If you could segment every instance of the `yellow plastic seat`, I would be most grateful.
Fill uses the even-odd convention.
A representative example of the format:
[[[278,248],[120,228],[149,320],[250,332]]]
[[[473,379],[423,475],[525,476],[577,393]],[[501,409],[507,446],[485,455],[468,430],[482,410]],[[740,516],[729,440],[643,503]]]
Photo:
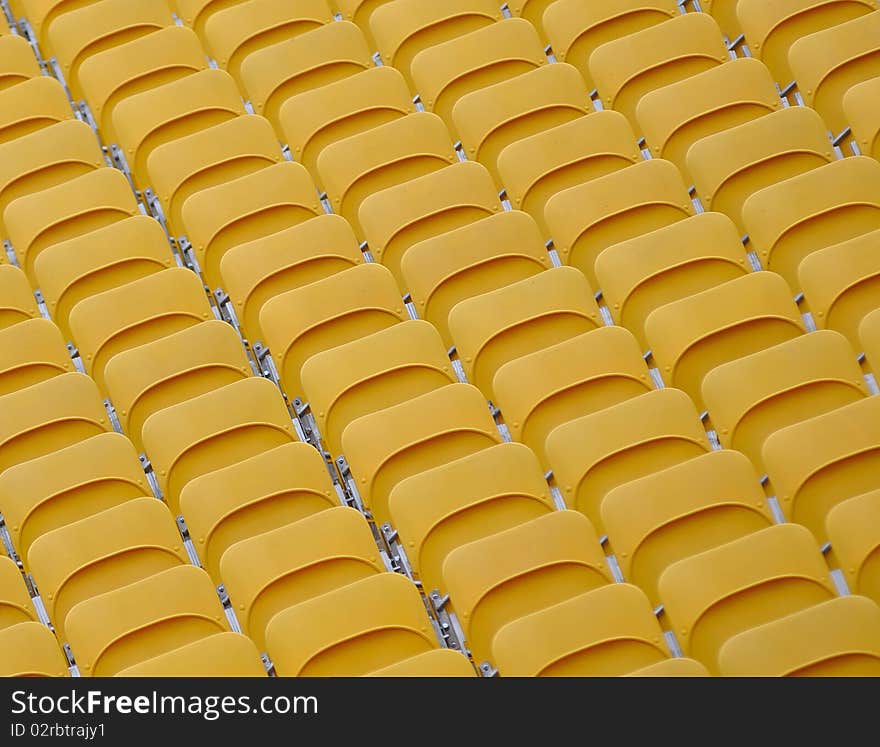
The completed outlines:
[[[440,388],[355,420],[343,432],[342,446],[361,499],[379,525],[390,520],[388,501],[394,486],[410,476],[450,462],[501,442],[501,438],[482,394],[471,385],[457,384]]]
[[[284,388],[290,397],[302,396],[304,390],[300,374],[305,363],[313,355],[363,338],[409,319],[401,294],[390,272],[380,265],[372,263],[353,267],[270,299],[260,312],[260,324]]]
[[[363,232],[358,217],[358,209],[368,196],[384,189],[404,183],[457,162],[451,138],[441,119],[431,113],[419,112],[392,121],[334,143],[323,149],[318,157],[316,179],[327,193],[334,211],[348,220],[359,237]]]
[[[449,312],[448,325],[466,375],[487,397],[492,398],[494,375],[505,363],[602,326],[601,317],[590,287],[580,272],[572,268],[553,268],[507,286],[459,302]]]
[[[546,469],[548,461],[545,445],[547,437],[557,426],[648,392],[652,389],[650,375],[636,340],[631,333],[621,327],[602,327],[507,362],[498,369],[493,380],[494,403],[500,407],[512,438],[532,448]]]
[[[547,58],[540,39],[532,25],[521,19],[508,19],[501,23],[494,23],[440,44],[433,44],[420,52],[413,58],[410,69],[413,85],[426,109],[439,115],[449,127],[453,128],[452,110],[456,102],[466,94],[514,77],[547,64]]]
[[[269,622],[266,632],[267,649],[279,677],[295,677],[360,676],[440,647],[416,587],[406,577],[395,573],[379,573],[305,601],[279,613]]]
[[[624,116],[616,112],[604,111],[581,117],[512,143],[503,149],[497,159],[497,169],[512,207],[523,210],[532,215],[549,238],[545,217],[545,207],[552,197],[566,189],[587,182],[641,161],[642,157],[636,144],[636,138]]]
[[[256,113],[266,117],[281,134],[279,117],[280,108],[287,99],[297,94],[320,87],[371,68],[373,64],[369,48],[361,31],[352,23],[340,22],[326,24],[287,40],[249,54],[242,62],[239,73],[239,79],[249,97]]]
[[[852,128],[853,135],[863,154],[872,156],[880,161],[880,102],[880,76],[853,86],[844,94],[843,101],[844,112],[847,120]]]
[[[332,15],[329,5],[323,0],[300,0],[294,8],[287,0],[248,0],[248,2],[238,3],[212,14],[205,23],[202,35],[207,50],[220,66],[239,81],[242,63],[250,54],[330,22]]]
[[[624,401],[616,405],[570,421],[555,428],[546,438],[545,449],[557,485],[568,507],[585,514],[599,531],[605,533],[600,507],[605,496],[615,487],[695,458],[711,450],[708,438],[692,401],[680,390],[666,388],[653,391]]]
[[[595,530],[584,516],[572,511],[554,511],[530,521],[454,549],[443,562],[443,577],[456,614],[464,632],[467,646],[477,662],[492,661],[492,641],[505,624],[612,582]]]
[[[23,623],[37,620],[37,615],[27,587],[21,572],[15,562],[4,554],[0,558],[0,631],[6,630],[12,626]]]
[[[191,29],[174,25],[153,32],[139,38],[93,55],[83,62],[78,71],[79,85],[105,142],[117,142],[117,135],[113,126],[113,112],[117,104],[129,97],[175,81],[208,68],[208,60],[198,38]]]
[[[184,201],[181,211],[182,221],[201,271],[210,287],[215,288],[222,286],[220,263],[226,252],[238,245],[270,235],[323,213],[316,188],[310,176],[302,166],[285,161],[196,192]]]
[[[204,37],[204,31],[208,20],[217,12],[247,2],[247,0],[172,0],[176,8],[176,13],[185,25],[193,29],[200,37]]]
[[[741,210],[749,196],[764,188],[832,162],[836,158],[824,124],[816,112],[806,107],[788,107],[701,139],[692,145],[686,155],[687,170],[706,210],[722,212],[735,221],[742,234],[746,233]]]
[[[664,660],[657,663],[629,673],[623,676],[634,677],[710,677],[711,675],[704,665],[697,661],[686,657],[678,657]]]
[[[785,86],[795,78],[789,64],[789,50],[797,40],[808,35],[878,10],[877,0],[737,0],[736,13],[752,55],[765,63],[774,75],[777,82]]]
[[[784,278],[772,272],[755,272],[663,306],[651,312],[645,323],[645,333],[652,350],[654,359],[667,385],[682,389],[692,397],[699,407],[704,408],[701,386],[704,378],[715,367],[761,351],[797,337],[805,332],[803,321]]]
[[[356,24],[359,29],[371,45],[370,49],[375,49],[375,43],[370,32],[370,27],[369,18],[373,11],[381,5],[391,0],[333,0],[333,5],[344,21]]]
[[[188,563],[187,554],[175,521],[167,507],[153,497],[133,499],[42,535],[33,542],[28,552],[28,566],[37,584],[49,616],[63,640],[67,615],[76,604],[104,593],[138,581],[175,566]]]
[[[369,335],[315,354],[306,361],[300,371],[302,386],[323,439],[334,455],[339,454],[343,429],[356,419],[453,383],[457,380],[446,350],[438,333],[429,323],[419,320],[408,320]]]
[[[615,487],[604,496],[600,507],[604,525],[625,578],[645,591],[653,604],[658,604],[658,582],[664,570],[677,561],[714,548],[775,524],[755,470],[746,457],[731,449],[707,453]]]
[[[861,399],[853,403],[775,432],[764,442],[763,459],[777,498],[786,517],[809,528],[820,542],[826,541],[825,517],[832,508],[846,499],[880,488],[877,465],[880,461],[880,398],[875,396]]]
[[[268,300],[287,291],[298,288],[364,262],[357,240],[349,224],[341,216],[324,214],[260,239],[240,244],[226,252],[221,260],[220,269],[225,288],[231,297],[236,316],[246,334],[254,341],[264,339],[259,324],[261,309]]]
[[[472,224],[502,211],[501,204],[492,179],[485,167],[475,162],[461,162],[445,167],[398,185],[369,195],[361,204],[357,214],[372,256],[391,270],[401,287],[405,287],[401,266],[404,257],[416,243],[447,235],[461,227]]]
[[[864,350],[866,354],[869,366],[874,370],[876,376],[880,371],[880,312],[874,311],[865,317],[862,321],[859,327],[859,338],[861,342],[861,346]]]
[[[645,334],[645,320],[654,309],[743,276],[750,271],[737,229],[730,219],[719,213],[702,213],[606,248],[596,259],[595,266],[598,282],[613,319],[633,332],[643,348],[648,349]]]
[[[253,642],[244,635],[229,632],[211,635],[128,667],[116,673],[117,677],[160,678],[173,677],[267,677],[266,671],[258,651]]]
[[[35,318],[0,331],[0,396],[10,393],[61,374],[76,371],[60,332],[55,324],[45,319]]]
[[[41,75],[41,70],[30,44],[23,37],[10,35],[0,37],[0,90],[4,90],[18,84]]]
[[[4,653],[0,668],[0,677],[70,677],[66,659],[55,637],[47,627],[38,622],[26,622],[0,629],[0,648]]]
[[[386,571],[367,520],[353,508],[338,506],[234,544],[223,554],[220,564],[220,574],[229,593],[244,633],[250,636],[262,651],[266,648],[265,632],[273,617],[284,610],[339,588]]]
[[[839,160],[761,190],[750,197],[743,206],[743,218],[754,249],[760,257],[765,268],[780,273],[789,283],[793,291],[800,292],[797,274],[798,266],[810,253],[880,228],[880,163],[871,158],[863,156]]]
[[[156,340],[191,326],[214,318],[201,283],[195,274],[183,268],[170,268],[86,298],[75,305],[70,313],[69,324],[83,364],[102,390],[106,390],[104,371],[110,360],[118,353]]]
[[[0,329],[4,329],[27,320],[40,317],[40,313],[32,290],[23,271],[11,265],[0,263]]]
[[[499,5],[492,0],[446,0],[441,4],[426,3],[421,0],[397,0],[396,2],[383,4],[370,14],[369,23],[371,33],[384,64],[397,67],[411,83],[411,66],[414,58],[422,50],[482,28],[501,20],[503,16]]]
[[[517,141],[571,121],[592,112],[588,94],[578,71],[570,65],[561,63],[554,65],[548,65],[472,92],[461,97],[453,107],[452,114],[454,125],[469,159],[479,161],[490,170],[499,188],[504,185],[498,167],[498,159],[505,147]]]
[[[763,473],[762,445],[772,433],[785,427],[822,414],[870,396],[854,352],[844,336],[828,330],[800,336],[770,348],[727,363],[712,370],[703,380],[702,393],[722,445],[744,452]]]
[[[398,531],[409,561],[427,591],[441,588],[443,562],[455,548],[523,523],[553,511],[554,505],[539,463],[532,452],[522,444],[504,443],[481,450],[456,460],[413,475],[398,483],[391,491],[388,506],[393,526]]]
[[[699,660],[713,673],[719,673],[718,655],[722,645],[736,634],[837,597],[823,557],[810,532],[796,524],[781,524],[754,532],[720,546],[675,562],[662,573],[659,582],[659,593],[670,628],[675,634],[683,653]]]
[[[353,76],[349,76],[288,98],[280,108],[279,117],[281,131],[294,159],[303,164],[311,174],[317,173],[317,159],[322,150],[331,144],[415,112],[412,96],[402,75],[392,67],[373,67]]]
[[[551,263],[536,222],[528,214],[518,211],[502,211],[497,214],[419,242],[408,249],[400,264],[404,285],[409,291],[420,317],[432,323],[439,331],[448,348],[453,345],[448,325],[449,311],[460,301],[502,288],[535,275],[549,268]]]
[[[73,113],[63,88],[57,81],[48,77],[38,76],[6,89],[0,89],[0,144],[9,142],[41,129],[73,118]]]
[[[33,272],[49,312],[68,340],[71,336],[68,320],[72,309],[81,300],[152,274],[176,266],[166,236],[158,221],[140,215],[135,215],[67,240],[46,247],[38,256],[34,263]]]
[[[378,677],[477,677],[476,673],[467,658],[459,652],[448,649],[436,649],[420,654],[371,672],[365,676]]]
[[[875,677],[880,675],[880,606],[861,596],[846,596],[822,603],[738,634],[725,643],[719,655],[719,669],[722,675],[734,677]]]
[[[880,515],[880,489],[847,499],[836,505],[826,516],[825,523],[835,557],[838,559],[851,593],[865,595],[880,604],[880,534],[878,530]]]
[[[192,565],[180,565],[131,584],[97,596],[76,605],[68,615],[66,627],[69,642],[76,655],[77,666],[83,676],[100,677],[114,675],[130,667],[204,638],[229,631],[228,622],[212,583],[204,571]]]
[[[88,377],[78,373],[65,373],[21,390],[0,397],[0,409],[4,414],[0,427],[0,472],[30,459],[35,459],[98,434],[112,430],[112,426],[95,383]]]
[[[589,70],[604,107],[622,112],[636,129],[640,126],[635,113],[640,100],[650,92],[689,78],[731,60],[720,29],[712,17],[704,13],[687,13],[620,38],[610,40],[596,48],[588,58]]]
[[[688,181],[692,178],[687,170],[687,155],[690,147],[703,138],[735,127],[782,109],[782,101],[769,70],[759,60],[742,58],[712,68],[644,95],[636,106],[636,116],[650,150],[654,157],[666,158],[676,164]]]
[[[18,16],[27,18],[41,47],[45,47],[44,53],[50,51],[47,46],[48,39],[47,30],[50,24],[60,16],[73,10],[93,4],[99,0],[14,0],[20,4],[20,12]]]
[[[668,659],[669,654],[664,639],[663,632],[644,593],[636,587],[628,584],[608,584],[557,603],[510,622],[502,627],[492,640],[493,661],[502,677],[599,677],[620,676]]]
[[[545,207],[545,219],[561,261],[582,271],[594,289],[599,290],[594,267],[595,260],[605,248],[666,226],[695,214],[694,207],[680,173],[674,165],[667,161],[656,159],[639,163],[558,193],[551,198]]]
[[[35,280],[34,263],[44,249],[50,246],[91,232],[113,223],[140,214],[137,202],[127,181],[120,171],[109,168],[100,168],[39,192],[29,194],[12,202],[4,211],[4,221],[20,265],[31,280]]]
[[[543,16],[547,9],[558,0],[512,0],[508,5],[510,11],[513,16],[524,18],[534,25],[538,30],[544,33],[542,23]]]
[[[205,474],[188,482],[181,492],[180,505],[193,541],[205,568],[216,583],[220,584],[220,560],[225,551],[237,543],[298,521],[340,504],[322,456],[310,444],[288,443],[233,464]]]

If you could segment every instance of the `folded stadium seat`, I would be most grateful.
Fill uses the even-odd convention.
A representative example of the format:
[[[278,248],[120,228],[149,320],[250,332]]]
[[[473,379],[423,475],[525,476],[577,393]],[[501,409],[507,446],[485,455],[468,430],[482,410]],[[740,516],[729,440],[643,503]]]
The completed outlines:
[[[872,368],[876,376],[880,376],[880,312],[874,311],[863,319],[859,327],[859,338],[866,353],[868,363]]]
[[[230,631],[227,619],[213,585],[205,571],[191,565],[180,565],[79,603],[69,613],[66,623],[68,639],[82,676],[93,677],[112,676],[127,668],[208,637]]]
[[[686,155],[687,170],[705,209],[724,213],[735,221],[741,233],[746,233],[742,215],[742,208],[748,197],[761,189],[830,163],[836,158],[824,124],[816,112],[806,107],[789,107],[704,138],[693,144]]]
[[[166,224],[179,235],[184,232],[182,209],[187,198],[202,190],[238,179],[283,161],[279,144],[268,121],[256,115],[247,115],[238,117],[158,147],[147,157],[147,173],[164,211]]]
[[[463,226],[473,224],[502,211],[501,203],[490,174],[481,164],[474,162],[456,163],[399,185],[376,192],[366,197],[357,212],[370,252],[374,259],[389,268],[402,288],[407,289],[400,266],[404,257],[418,242],[446,235]]]
[[[492,641],[505,624],[612,582],[595,530],[584,516],[573,511],[554,511],[545,515],[454,549],[446,558],[442,567],[445,586],[451,597],[453,608],[464,632],[466,644],[478,664],[493,660]]]
[[[515,17],[520,17],[526,19],[531,23],[543,34],[545,33],[542,24],[542,18],[548,7],[559,0],[513,0],[507,4],[511,13]]]
[[[41,317],[35,297],[24,273],[16,267],[0,262],[0,329],[4,329],[27,320]]]
[[[448,348],[453,345],[448,325],[449,311],[460,301],[487,293],[533,276],[549,268],[551,263],[536,222],[528,214],[518,211],[504,211],[420,242],[408,249],[400,264],[404,283],[420,316],[435,325]]]
[[[317,160],[320,153],[326,146],[350,136],[360,133],[415,112],[415,107],[404,77],[392,67],[373,67],[362,72],[288,98],[280,108],[279,119],[284,141],[288,144],[293,158],[304,165],[312,175],[317,173]]]
[[[773,272],[756,272],[663,306],[651,312],[645,323],[645,333],[657,366],[666,384],[683,390],[690,395],[701,409],[705,409],[701,389],[704,377],[715,367],[774,346],[805,333],[803,320],[784,280]]]
[[[739,20],[736,11],[738,0],[700,0],[699,6],[702,11],[711,15],[718,23],[728,40],[732,42],[738,38],[742,32]]]
[[[512,143],[503,149],[497,159],[498,172],[512,207],[526,211],[535,218],[548,238],[550,236],[545,219],[545,206],[554,195],[570,187],[587,182],[636,163],[642,160],[634,134],[625,118],[617,112],[605,111],[576,119]]]
[[[408,82],[412,83],[411,65],[416,55],[422,50],[495,23],[503,18],[500,6],[495,0],[445,0],[443,4],[426,3],[422,0],[396,0],[396,2],[382,4],[370,14],[369,22],[371,35],[375,39],[378,51],[384,64],[394,66],[402,72]]]
[[[764,442],[763,459],[777,498],[787,519],[808,527],[820,542],[826,541],[825,517],[832,508],[848,498],[880,488],[880,471],[876,468],[880,460],[880,396],[866,398],[775,432]]]
[[[156,412],[148,418],[142,430],[143,443],[157,473],[158,480],[166,501],[177,516],[181,489],[192,479],[295,440],[293,425],[281,394],[271,381],[258,377],[250,377]]]
[[[246,0],[170,0],[174,7],[176,14],[185,25],[193,29],[199,36],[203,38],[206,23],[215,13],[248,1]]]
[[[133,499],[152,495],[136,452],[127,438],[117,433],[104,433],[10,468],[0,476],[0,503],[13,544],[25,565],[30,547],[42,535]]]
[[[66,640],[65,627],[67,615],[76,604],[108,591],[133,583],[175,566],[188,563],[188,557],[175,521],[167,507],[152,496],[130,500],[42,535],[34,541],[28,552],[28,565],[37,585],[49,616],[62,640]]]
[[[38,622],[23,622],[0,630],[0,648],[4,653],[0,668],[0,677],[70,677],[66,658],[62,652],[55,637],[47,627]]]
[[[20,0],[21,12],[19,17],[23,17],[27,19],[34,33],[34,37],[41,47],[44,59],[48,59],[51,51],[48,47],[48,36],[47,31],[52,22],[62,15],[72,11],[95,3],[100,0]]]
[[[639,163],[559,193],[550,198],[545,208],[545,219],[561,261],[582,271],[594,289],[599,290],[594,265],[596,259],[605,248],[671,224],[696,213],[680,173],[671,162],[656,159]]]
[[[599,677],[620,676],[668,659],[669,655],[662,630],[647,598],[641,590],[629,584],[609,584],[575,596],[514,620],[501,628],[491,641],[492,659],[502,677]]]
[[[468,158],[482,163],[492,174],[499,189],[503,187],[502,178],[498,168],[498,159],[504,148],[514,142],[581,117],[593,111],[580,74],[570,65],[561,63],[554,65],[548,65],[472,92],[461,97],[453,107],[452,116],[454,124]]]
[[[0,331],[0,396],[26,387],[64,373],[76,371],[58,327],[50,321],[42,318],[35,318],[10,327]]]
[[[79,301],[176,265],[165,233],[157,221],[142,215],[135,215],[67,240],[47,246],[38,256],[33,266],[33,274],[51,316],[67,339],[71,339],[69,320],[70,312]]]
[[[17,624],[38,620],[33,603],[21,572],[15,562],[4,554],[0,558],[0,630],[4,630]]]
[[[155,412],[254,375],[239,336],[231,326],[216,319],[190,326],[151,342],[117,353],[108,363],[104,371],[105,383],[123,431],[127,433],[139,451],[143,450],[141,436],[143,425],[149,416]]]
[[[872,12],[878,9],[877,0],[737,0],[736,13],[752,56],[762,60],[770,69],[778,83],[784,87],[795,79],[789,64],[789,50],[797,40],[808,35]]]
[[[459,652],[449,649],[436,649],[420,654],[371,672],[365,676],[378,677],[477,677],[476,673],[466,656]]]
[[[545,449],[556,482],[567,506],[586,515],[600,532],[605,532],[600,507],[603,499],[614,487],[695,458],[712,450],[708,438],[692,401],[680,390],[668,388],[652,391],[597,412],[571,420],[555,428],[546,438]]]
[[[823,557],[810,532],[795,524],[780,524],[754,532],[714,548],[678,561],[666,568],[659,580],[659,593],[670,629],[674,632],[683,653],[700,661],[713,673],[718,674],[718,655],[722,645],[736,634],[836,597],[836,591]]]
[[[651,378],[636,340],[631,333],[621,327],[602,327],[509,361],[498,369],[493,380],[494,403],[500,408],[513,439],[524,443],[534,450],[546,470],[548,461],[545,446],[546,438],[556,426],[651,391]]]
[[[54,20],[47,30],[48,42],[70,92],[75,100],[84,98],[78,75],[80,67],[86,59],[98,53],[116,47],[172,25],[173,20],[170,8],[165,0],[102,0],[102,1],[73,9]]]
[[[459,302],[451,309],[448,319],[449,330],[468,380],[475,385],[491,400],[493,392],[493,378],[500,367],[510,361],[603,326],[600,314],[591,290],[581,273],[572,268],[554,268],[503,287]]]
[[[845,94],[843,100],[844,112],[853,132],[855,139],[863,153],[880,160],[880,102],[880,76],[851,87]]]
[[[104,369],[113,356],[121,352],[153,341],[196,324],[214,318],[202,285],[195,274],[183,268],[170,268],[86,298],[75,305],[70,314],[69,323],[85,369],[101,388],[105,390]]]
[[[267,649],[279,677],[361,676],[438,648],[439,644],[426,610],[414,584],[402,575],[394,573],[380,573],[309,599],[278,614],[269,622],[266,632]]]
[[[128,667],[116,673],[117,677],[163,678],[168,677],[267,677],[266,670],[254,643],[244,635],[230,632],[211,635]]]
[[[202,275],[211,289],[222,287],[223,281],[220,272],[220,263],[225,253],[235,246],[270,235],[323,213],[316,187],[306,170],[298,164],[284,161],[196,192],[184,200],[181,210],[182,222]]]
[[[764,469],[761,450],[768,436],[780,429],[860,400],[870,394],[852,348],[844,337],[836,332],[827,330],[800,336],[767,349],[735,360],[713,369],[703,380],[702,393],[721,444],[745,453],[762,473]]]
[[[765,65],[757,60],[742,58],[710,69],[646,94],[640,100],[636,108],[636,116],[653,157],[662,157],[676,164],[690,184],[692,178],[687,169],[686,157],[691,146],[703,138],[735,127],[782,109],[783,105],[773,79]]]
[[[632,677],[707,677],[711,676],[705,666],[696,660],[684,657],[677,657],[663,660],[652,665],[628,673],[623,676]]]
[[[263,305],[260,315],[260,326],[285,390],[291,399],[303,396],[303,386],[300,375],[303,365],[313,355],[368,336],[409,319],[400,291],[389,270],[379,265],[372,263],[352,267],[315,282],[276,296]]]
[[[449,132],[438,116],[422,112],[406,116],[331,144],[322,150],[317,160],[315,180],[326,191],[334,211],[347,219],[360,237],[363,233],[358,217],[358,209],[366,197],[381,190],[404,183],[457,162],[457,158]]]
[[[343,430],[355,419],[400,403],[457,381],[453,368],[439,334],[428,322],[417,320],[408,320],[374,333],[312,355],[299,370],[302,385],[321,436],[333,455],[339,455]]]
[[[5,89],[0,89],[0,144],[6,143],[41,129],[73,118],[73,113],[63,88],[56,80],[48,77],[40,76],[25,81],[18,85]]]
[[[795,293],[801,291],[797,275],[798,266],[810,253],[880,228],[880,163],[871,158],[862,156],[839,160],[761,190],[750,197],[743,206],[743,221],[749,232],[752,246],[762,261],[764,268],[777,272],[786,279]]]
[[[113,429],[95,383],[88,377],[78,373],[66,373],[0,397],[0,409],[5,414],[0,424],[0,472],[30,459],[34,459]]]
[[[262,305],[275,296],[329,276],[344,269],[356,266],[365,261],[349,223],[339,216],[325,214],[260,239],[236,246],[224,254],[220,266],[224,287],[230,295],[237,319],[246,335],[253,341],[264,339],[258,323]]]
[[[522,444],[502,443],[405,478],[392,489],[388,502],[391,523],[399,533],[409,562],[427,592],[441,588],[443,562],[455,548],[554,511],[554,504],[539,463],[532,452]]]
[[[704,13],[687,13],[626,36],[606,42],[594,50],[588,60],[590,72],[604,108],[617,110],[624,114],[640,135],[636,112],[639,101],[650,92],[688,78],[729,61],[730,57],[720,29],[712,17]]]
[[[191,29],[174,25],[167,27],[91,56],[81,64],[78,74],[80,87],[103,139],[107,144],[118,142],[118,135],[113,126],[113,111],[120,102],[129,97],[166,84],[208,68],[207,58],[198,38]]]
[[[603,523],[625,578],[640,587],[654,604],[658,603],[658,582],[664,570],[674,562],[716,547],[774,524],[757,472],[747,458],[731,449],[708,453],[615,487],[606,494],[600,505]]]
[[[223,555],[220,562],[220,573],[244,633],[250,636],[261,651],[266,649],[266,629],[273,617],[284,610],[320,595],[386,571],[369,525],[363,515],[353,508],[339,506],[315,514],[284,526],[235,543]]]
[[[596,87],[590,72],[588,62],[592,52],[604,43],[634,33],[676,17],[680,12],[678,0],[610,0],[602,3],[585,3],[580,0],[556,0],[547,6],[542,18],[538,19],[558,62],[567,62],[578,68],[585,80],[589,91]]]
[[[880,607],[865,597],[845,596],[800,611],[738,634],[724,644],[719,655],[719,669],[722,675],[736,677],[875,677],[880,675]]]
[[[390,521],[388,502],[392,489],[407,477],[450,462],[501,442],[501,437],[482,394],[474,387],[463,384],[443,387],[358,419],[345,429],[342,440],[343,450],[362,501],[378,524]]]
[[[18,198],[7,206],[3,215],[8,234],[20,265],[31,281],[35,281],[34,264],[41,252],[50,246],[88,233],[124,219],[140,214],[137,202],[128,182],[120,171],[108,167],[95,170],[47,189]]]
[[[880,603],[880,525],[880,488],[848,499],[836,505],[826,516],[825,523],[834,555],[837,559],[852,593],[865,595]]]
[[[655,309],[749,273],[747,258],[735,226],[730,219],[719,213],[702,213],[606,248],[596,259],[595,270],[605,301],[614,320],[634,333],[645,351],[648,347],[644,331],[646,318]]]
[[[41,76],[41,71],[30,44],[24,38],[19,36],[8,35],[0,37],[0,90],[4,90],[19,83]]]
[[[342,22],[326,24],[287,40],[254,52],[242,62],[239,77],[256,113],[266,117],[280,135],[279,111],[282,105],[291,96],[320,87],[373,67],[369,48],[360,30],[351,23]]]
[[[220,560],[225,551],[237,543],[339,505],[339,500],[320,452],[310,445],[302,443],[289,443],[190,480],[181,492],[180,505],[194,544],[204,567],[216,583],[220,584]]]
[[[344,21],[355,23],[369,43],[371,50],[375,50],[375,43],[370,32],[369,17],[377,7],[391,0],[333,0],[332,4]]]

